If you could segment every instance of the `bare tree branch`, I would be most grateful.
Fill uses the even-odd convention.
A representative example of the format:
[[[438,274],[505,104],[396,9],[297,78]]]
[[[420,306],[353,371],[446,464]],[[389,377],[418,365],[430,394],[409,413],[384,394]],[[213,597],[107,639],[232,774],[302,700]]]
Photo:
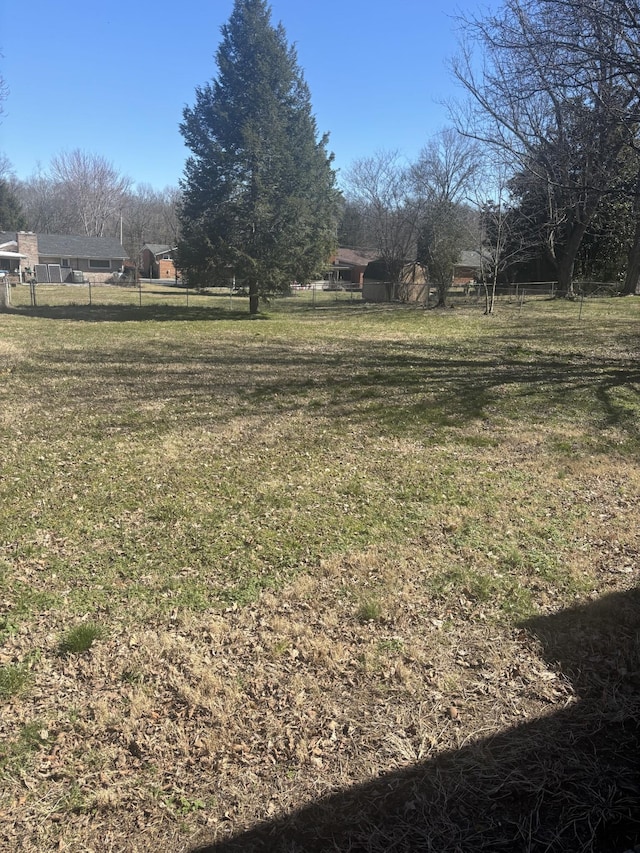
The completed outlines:
[[[117,217],[122,208],[125,196],[131,186],[130,179],[120,175],[112,164],[101,156],[76,149],[70,152],[61,153],[52,160],[51,169],[52,178],[62,197],[66,199],[67,208],[76,211],[81,230],[88,236],[104,236],[110,221]]]

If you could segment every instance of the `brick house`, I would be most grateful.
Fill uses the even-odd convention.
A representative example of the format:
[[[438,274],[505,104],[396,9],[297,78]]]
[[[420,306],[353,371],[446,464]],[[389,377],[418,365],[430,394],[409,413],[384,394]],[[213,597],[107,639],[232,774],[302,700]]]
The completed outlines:
[[[34,279],[39,283],[62,283],[90,278],[92,282],[103,283],[122,271],[127,254],[118,238],[108,237],[90,237],[74,235],[53,235],[22,232],[0,232],[0,268],[8,273],[10,278],[24,282]]]
[[[370,250],[362,249],[339,248],[330,259],[329,265],[324,272],[325,278],[330,281],[341,282],[352,285],[354,289],[361,289],[363,284],[365,271],[369,263],[377,257],[376,253]]]
[[[144,278],[155,279],[164,279],[175,280],[177,276],[173,255],[176,249],[164,244],[145,244],[142,250],[141,273]]]

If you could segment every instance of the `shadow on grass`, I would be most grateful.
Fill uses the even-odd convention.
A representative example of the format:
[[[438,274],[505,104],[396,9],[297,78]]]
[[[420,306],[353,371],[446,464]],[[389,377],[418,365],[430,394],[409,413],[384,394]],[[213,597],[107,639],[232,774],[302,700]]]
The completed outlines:
[[[550,667],[558,667],[575,686],[576,702],[551,716],[530,722],[404,770],[383,775],[366,783],[325,797],[279,819],[262,823],[231,838],[198,838],[186,849],[191,853],[230,853],[266,851],[281,853],[416,851],[471,853],[494,851],[533,853],[621,853],[640,840],[640,592],[635,589],[553,615],[533,619],[522,625],[522,642],[540,642]]]
[[[104,322],[134,322],[187,321],[256,320],[264,320],[268,317],[263,313],[251,316],[248,311],[234,310],[211,306],[142,305],[123,305],[95,304],[87,305],[36,306],[15,307],[6,312],[22,316],[56,320],[70,320],[95,323]]]
[[[183,292],[167,297],[166,292],[145,290],[142,295],[142,304],[138,302],[135,291],[128,303],[104,303],[97,300],[90,304],[73,302],[57,305],[46,304],[14,306],[2,309],[3,313],[45,319],[87,322],[205,321],[230,320],[268,320],[271,313],[304,314],[351,314],[356,310],[362,310],[365,303],[360,300],[337,299],[332,302],[300,301],[290,297],[277,297],[260,301],[261,310],[255,315],[250,315],[248,299],[234,297],[230,308],[228,298],[205,292],[188,296]],[[369,313],[391,313],[394,306],[367,306]],[[216,299],[217,305],[193,304],[196,300],[200,303],[208,298]],[[160,302],[148,303],[150,298],[169,299],[164,303]],[[238,301],[247,307],[239,308]],[[181,301],[177,305],[173,299]]]
[[[154,424],[145,424],[144,404],[160,397],[178,403],[190,401],[189,412],[184,414],[184,429],[197,427],[201,418],[211,418],[205,406],[198,406],[198,400],[210,397],[227,400],[228,406],[216,416],[224,421],[251,412],[264,418],[302,411],[340,422],[346,420],[390,434],[400,434],[411,428],[428,432],[442,428],[460,428],[469,423],[487,424],[486,440],[501,440],[498,424],[521,420],[538,422],[548,414],[589,425],[594,440],[607,442],[600,429],[609,426],[623,428],[629,440],[640,439],[640,369],[631,355],[593,355],[588,358],[575,349],[564,353],[516,351],[512,340],[491,341],[491,352],[478,348],[467,355],[452,343],[408,344],[401,340],[381,342],[356,340],[323,350],[321,342],[310,347],[303,341],[270,340],[249,332],[246,337],[204,346],[200,339],[192,345],[176,339],[149,339],[139,346],[114,346],[45,353],[38,365],[24,368],[45,374],[81,379],[64,390],[69,400],[90,398],[93,405],[103,405],[118,414],[113,390],[116,383],[127,404],[140,407],[139,429],[161,427],[155,412],[148,413]],[[217,310],[201,310],[203,320],[218,316]],[[219,319],[230,318],[223,311]]]

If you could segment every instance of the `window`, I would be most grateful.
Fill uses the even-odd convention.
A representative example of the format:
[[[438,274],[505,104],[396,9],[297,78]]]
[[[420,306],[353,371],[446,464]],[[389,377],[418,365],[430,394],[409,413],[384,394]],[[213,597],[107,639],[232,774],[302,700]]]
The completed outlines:
[[[70,267],[69,259],[65,258],[61,258],[61,259],[60,263],[61,267],[67,268]]]
[[[89,269],[110,269],[111,265],[110,260],[106,259],[89,259]]]

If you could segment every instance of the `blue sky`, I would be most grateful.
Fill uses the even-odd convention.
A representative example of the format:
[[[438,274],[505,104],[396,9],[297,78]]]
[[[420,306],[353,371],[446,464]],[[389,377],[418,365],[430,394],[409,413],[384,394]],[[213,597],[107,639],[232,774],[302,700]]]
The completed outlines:
[[[78,148],[104,157],[136,183],[147,183],[158,189],[178,184],[187,154],[178,129],[184,105],[193,103],[195,87],[216,75],[215,52],[220,39],[220,27],[230,16],[234,0],[182,0],[181,4],[147,0],[111,0],[95,4],[80,0],[32,0],[19,6],[0,1],[0,71],[10,91],[0,125],[0,151],[7,156],[19,178],[29,177],[39,166],[46,171],[53,155]],[[344,173],[355,159],[382,149],[397,149],[412,159],[429,137],[447,124],[447,110],[440,102],[458,93],[444,63],[456,50],[454,7],[444,0],[271,0],[273,22],[282,21],[290,42],[295,42],[299,61],[310,89],[319,131],[328,131],[337,169]],[[464,0],[456,8],[476,10],[474,0]]]

